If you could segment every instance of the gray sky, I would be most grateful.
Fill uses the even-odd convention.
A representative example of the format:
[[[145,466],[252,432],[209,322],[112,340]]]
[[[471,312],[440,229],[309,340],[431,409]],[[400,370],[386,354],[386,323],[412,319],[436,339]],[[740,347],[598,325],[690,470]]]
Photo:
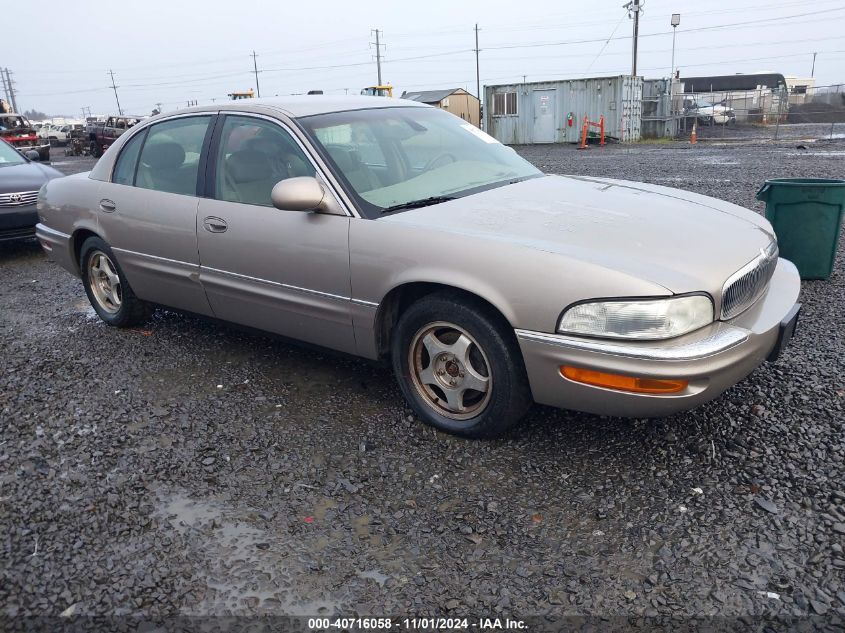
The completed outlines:
[[[611,75],[631,73],[631,23],[619,0],[521,0],[379,2],[372,0],[324,0],[308,2],[261,2],[257,0],[147,0],[130,4],[113,0],[45,2],[32,15],[35,27],[4,30],[1,63],[14,73],[19,108],[80,117],[84,105],[101,114],[117,111],[107,71],[113,68],[123,111],[145,115],[160,101],[166,111],[185,106],[190,99],[203,104],[226,98],[228,92],[255,87],[250,52],[257,51],[261,96],[282,95],[322,88],[327,93],[354,93],[377,80],[371,29],[381,28],[386,46],[382,77],[398,91],[458,87],[475,92],[474,24],[480,24],[481,85],[516,81]],[[767,70],[809,77],[815,50],[817,86],[845,82],[845,0],[748,0],[645,0],[640,29],[638,73],[648,78],[669,76],[672,44],[670,13],[683,14],[677,31],[676,62],[682,76],[745,73]]]

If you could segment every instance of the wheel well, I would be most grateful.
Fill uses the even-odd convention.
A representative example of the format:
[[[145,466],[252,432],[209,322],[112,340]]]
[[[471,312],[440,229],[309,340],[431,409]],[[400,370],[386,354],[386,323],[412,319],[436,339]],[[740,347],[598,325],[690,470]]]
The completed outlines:
[[[99,237],[97,234],[90,230],[86,229],[79,229],[72,234],[70,247],[73,255],[73,260],[77,273],[81,274],[79,267],[80,252],[82,244],[90,237]]]
[[[512,332],[513,328],[507,319],[497,307],[485,299],[471,292],[450,285],[428,282],[412,282],[397,287],[391,290],[380,303],[376,319],[376,345],[380,357],[388,356],[390,349],[390,343],[392,332],[402,313],[413,304],[426,296],[434,293],[447,291],[455,294],[458,298],[463,297],[467,302],[480,304],[502,323],[503,330]]]

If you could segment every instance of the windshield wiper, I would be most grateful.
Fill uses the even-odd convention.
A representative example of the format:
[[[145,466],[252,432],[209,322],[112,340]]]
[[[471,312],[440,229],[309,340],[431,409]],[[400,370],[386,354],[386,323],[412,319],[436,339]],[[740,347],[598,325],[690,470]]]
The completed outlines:
[[[456,196],[433,196],[411,201],[383,208],[380,213],[383,214],[395,211],[419,208],[453,200],[455,200]]]

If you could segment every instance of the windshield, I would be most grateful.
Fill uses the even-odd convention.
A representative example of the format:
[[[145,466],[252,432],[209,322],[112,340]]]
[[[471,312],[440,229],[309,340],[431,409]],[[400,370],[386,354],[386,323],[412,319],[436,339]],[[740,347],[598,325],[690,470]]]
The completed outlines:
[[[366,217],[376,217],[383,212],[415,201],[434,202],[447,198],[459,197],[519,180],[542,176],[541,172],[508,147],[503,145],[474,126],[453,115],[434,108],[407,107],[403,108],[392,107],[334,113],[300,118],[299,122],[345,182],[346,187]]]
[[[26,161],[18,151],[5,142],[0,141],[0,167],[25,163]]]

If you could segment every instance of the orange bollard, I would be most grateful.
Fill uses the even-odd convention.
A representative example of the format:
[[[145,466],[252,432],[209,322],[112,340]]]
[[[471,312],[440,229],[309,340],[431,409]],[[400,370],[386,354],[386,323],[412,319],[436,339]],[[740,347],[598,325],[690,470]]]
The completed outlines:
[[[605,140],[605,120],[604,115],[601,115],[599,120],[600,134],[600,146],[604,147],[606,143]]]
[[[690,138],[690,144],[695,145],[697,142],[697,134],[696,127],[697,123],[694,122],[693,127]]]
[[[577,149],[587,149],[587,134],[588,132],[589,120],[587,116],[585,116],[584,119],[581,138],[581,143]]]

